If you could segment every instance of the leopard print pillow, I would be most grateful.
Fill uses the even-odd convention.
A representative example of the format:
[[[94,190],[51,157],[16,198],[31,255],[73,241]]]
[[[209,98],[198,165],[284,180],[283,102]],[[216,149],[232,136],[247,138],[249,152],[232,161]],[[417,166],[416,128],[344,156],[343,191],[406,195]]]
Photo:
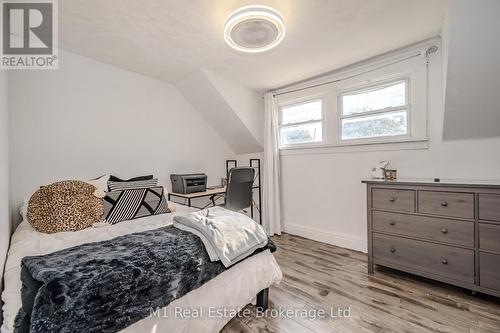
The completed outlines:
[[[27,219],[34,229],[40,232],[47,233],[53,233],[67,231],[75,231],[87,228],[99,220],[103,214],[103,206],[102,199],[95,196],[96,187],[85,182],[81,181],[61,181],[41,188],[33,194],[29,201],[28,206]]]

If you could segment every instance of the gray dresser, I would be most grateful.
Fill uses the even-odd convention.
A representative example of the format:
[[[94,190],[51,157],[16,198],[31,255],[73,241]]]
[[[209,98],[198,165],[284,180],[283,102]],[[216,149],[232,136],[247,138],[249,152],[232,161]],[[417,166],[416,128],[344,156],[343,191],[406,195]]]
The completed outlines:
[[[374,264],[385,266],[492,295],[500,296],[500,183],[430,181],[406,180],[388,181],[366,180],[367,187],[368,227],[368,272],[373,273]]]

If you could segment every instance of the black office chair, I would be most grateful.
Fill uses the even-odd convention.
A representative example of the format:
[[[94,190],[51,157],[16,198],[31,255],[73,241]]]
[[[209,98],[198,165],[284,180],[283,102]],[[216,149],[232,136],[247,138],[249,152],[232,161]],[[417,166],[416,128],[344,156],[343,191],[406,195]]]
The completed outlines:
[[[223,195],[225,199],[225,203],[219,206],[226,208],[233,211],[239,211],[252,206],[252,189],[254,180],[255,172],[254,168],[248,167],[236,167],[229,170],[228,181],[226,188],[226,193]],[[211,196],[212,202],[215,205],[216,196]]]

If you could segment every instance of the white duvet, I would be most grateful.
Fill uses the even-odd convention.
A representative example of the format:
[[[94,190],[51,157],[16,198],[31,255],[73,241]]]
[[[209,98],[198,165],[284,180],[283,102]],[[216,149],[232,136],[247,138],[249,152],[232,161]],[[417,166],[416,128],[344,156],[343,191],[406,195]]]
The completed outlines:
[[[171,303],[165,308],[123,330],[122,332],[149,332],[153,333],[166,332],[219,332],[237,311],[252,301],[257,293],[282,279],[282,273],[272,254],[267,250],[245,260],[222,273],[199,288],[192,291]],[[22,258],[26,256],[46,254],[80,244],[105,240],[126,234],[152,229],[171,224],[174,215],[195,211],[195,209],[169,202],[169,206],[176,208],[174,213],[154,216],[130,221],[122,222],[112,226],[97,228],[90,228],[76,232],[68,232],[53,234],[45,234],[37,232],[26,222],[22,222],[13,234],[6,264],[4,279],[4,292],[2,293],[4,322],[1,328],[2,333],[12,332],[15,317],[21,306],[21,298],[20,263]]]

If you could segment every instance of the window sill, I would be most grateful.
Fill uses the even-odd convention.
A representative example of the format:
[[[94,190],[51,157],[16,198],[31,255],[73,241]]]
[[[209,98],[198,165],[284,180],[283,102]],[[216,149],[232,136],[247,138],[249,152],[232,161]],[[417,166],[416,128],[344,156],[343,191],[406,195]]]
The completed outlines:
[[[318,154],[348,153],[359,152],[382,151],[409,150],[421,150],[429,148],[429,138],[406,138],[404,139],[389,140],[382,142],[359,142],[335,144],[308,144],[284,147],[280,148],[280,156],[295,155]]]

